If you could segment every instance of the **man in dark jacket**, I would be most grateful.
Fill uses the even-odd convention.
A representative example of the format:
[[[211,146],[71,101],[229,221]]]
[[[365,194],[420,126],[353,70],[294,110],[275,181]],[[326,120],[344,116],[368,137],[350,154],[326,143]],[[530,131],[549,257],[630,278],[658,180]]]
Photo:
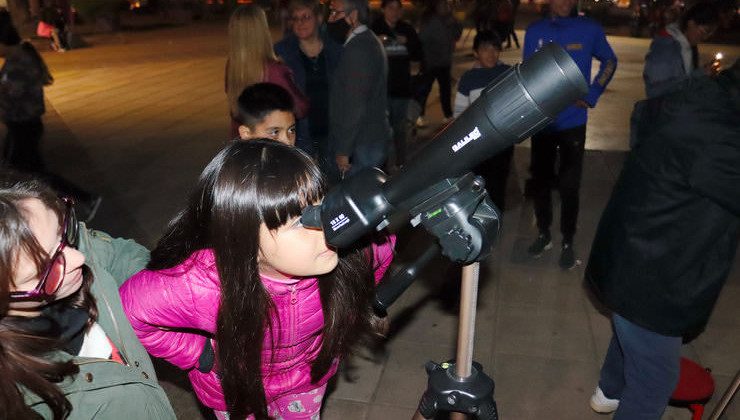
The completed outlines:
[[[585,275],[600,300],[613,311],[614,334],[602,368],[599,384],[591,401],[593,410],[604,413],[616,410],[615,419],[660,419],[678,382],[682,339],[694,337],[703,330],[729,272],[737,248],[740,223],[740,118],[740,62],[714,79],[705,76],[688,79],[680,91],[640,102],[635,107],[632,130],[633,146],[599,224]]]
[[[331,0],[330,20],[343,19],[349,26],[348,37],[331,85],[329,107],[329,126],[330,144],[335,150],[337,166],[342,174],[347,173],[351,174],[364,167],[381,167],[385,163],[390,135],[390,129],[387,117],[387,61],[381,42],[369,29],[367,25],[370,14],[368,0]]]
[[[406,149],[406,136],[408,117],[408,107],[411,94],[411,84],[410,61],[420,61],[422,57],[422,44],[413,26],[401,19],[403,9],[401,0],[382,0],[381,7],[383,14],[373,22],[372,29],[383,42],[388,61],[388,110],[389,120],[393,133],[393,139],[395,147],[395,163],[399,166],[405,165]]]

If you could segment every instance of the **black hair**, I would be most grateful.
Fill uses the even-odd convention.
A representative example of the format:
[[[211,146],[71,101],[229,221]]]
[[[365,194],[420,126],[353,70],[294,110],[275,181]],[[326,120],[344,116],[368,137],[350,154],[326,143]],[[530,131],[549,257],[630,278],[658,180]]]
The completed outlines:
[[[344,0],[344,4],[345,16],[356,10],[358,13],[357,17],[358,21],[362,24],[368,24],[370,17],[370,8],[368,0]]]
[[[269,114],[275,111],[294,112],[294,100],[288,91],[279,85],[271,83],[256,83],[244,89],[238,99],[238,112],[237,121],[241,124],[246,125],[250,130],[254,130],[257,124],[261,123]]]
[[[21,39],[12,21],[10,13],[6,10],[0,10],[0,44],[10,46],[18,45],[21,41]]]
[[[401,5],[402,5],[402,1],[400,0],[382,0],[381,4],[381,8],[384,8],[391,3],[398,3]]]
[[[27,405],[24,394],[32,393],[38,396],[48,408],[51,417],[55,420],[66,419],[74,408],[58,385],[64,378],[77,374],[80,370],[73,360],[53,357],[53,352],[64,350],[64,344],[60,339],[61,328],[56,323],[43,331],[31,330],[24,317],[10,315],[10,294],[17,268],[20,253],[25,252],[40,273],[49,263],[50,255],[39,243],[28,221],[28,214],[20,203],[27,199],[37,199],[56,214],[61,226],[65,205],[49,187],[30,176],[3,168],[0,172],[0,406],[3,412],[1,418],[40,418],[37,412]],[[80,291],[56,303],[69,307],[87,309],[88,317],[86,328],[90,328],[97,318],[97,306],[90,290],[93,279],[92,272],[83,267],[83,286]]]
[[[684,30],[687,28],[688,22],[690,20],[694,21],[695,24],[700,25],[717,25],[719,18],[718,10],[714,3],[711,3],[707,1],[701,1],[688,9],[681,19],[681,29]]]
[[[502,50],[502,42],[498,35],[494,32],[489,30],[482,30],[476,34],[473,43],[473,50],[476,51],[483,45],[487,44],[492,46],[500,51]]]
[[[216,328],[217,358],[226,405],[231,418],[242,419],[251,413],[259,420],[268,419],[264,386],[261,375],[263,362],[262,347],[266,333],[276,327],[271,322],[276,309],[272,299],[261,279],[258,266],[259,232],[262,223],[272,232],[300,214],[303,208],[322,199],[324,194],[325,181],[316,163],[299,149],[268,139],[253,139],[248,141],[233,141],[214,157],[204,170],[185,208],[172,222],[166,233],[152,252],[148,270],[160,270],[175,267],[199,250],[210,249],[214,252],[221,292]],[[371,254],[364,250],[339,251],[339,262],[334,270],[318,277],[321,304],[324,320],[321,350],[311,364],[311,378],[314,383],[327,374],[336,357],[344,356],[373,329],[370,305],[373,297],[374,285]]]

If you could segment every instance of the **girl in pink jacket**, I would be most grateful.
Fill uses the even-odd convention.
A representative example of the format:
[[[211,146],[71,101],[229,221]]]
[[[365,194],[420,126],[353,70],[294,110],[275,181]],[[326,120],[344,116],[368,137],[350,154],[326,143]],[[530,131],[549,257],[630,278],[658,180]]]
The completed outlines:
[[[221,419],[318,419],[327,381],[336,373],[339,358],[345,355],[376,326],[370,307],[376,282],[382,277],[392,258],[392,239],[351,251],[328,249],[322,231],[304,228],[299,221],[303,207],[322,201],[324,190],[323,177],[313,161],[297,149],[266,139],[232,142],[211,161],[202,174],[185,210],[181,211],[157,246],[147,269],[130,278],[120,289],[124,309],[142,343],[153,356],[164,358],[187,372],[198,398]]]

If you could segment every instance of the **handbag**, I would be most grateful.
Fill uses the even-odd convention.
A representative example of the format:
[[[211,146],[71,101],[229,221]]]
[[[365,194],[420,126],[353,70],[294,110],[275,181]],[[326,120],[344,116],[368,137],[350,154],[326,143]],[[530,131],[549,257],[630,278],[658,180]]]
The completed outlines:
[[[42,21],[39,21],[37,28],[36,33],[39,37],[47,38],[51,38],[52,34],[52,26]]]

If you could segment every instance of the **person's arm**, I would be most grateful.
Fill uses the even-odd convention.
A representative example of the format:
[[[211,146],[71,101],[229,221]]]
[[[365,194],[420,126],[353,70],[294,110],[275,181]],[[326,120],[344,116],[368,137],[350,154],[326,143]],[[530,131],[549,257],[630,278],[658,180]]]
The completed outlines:
[[[439,31],[434,29],[434,20],[430,19],[425,22],[422,22],[418,34],[419,39],[423,46],[426,45],[431,45],[436,43],[439,35]]]
[[[385,241],[378,243],[372,243],[373,259],[373,265],[375,272],[375,279],[376,285],[382,279],[392,262],[394,255],[394,251],[396,240],[396,236],[391,234],[385,237]]]
[[[649,51],[645,58],[645,66],[643,72],[646,94],[648,98],[659,96],[672,90],[682,82],[687,79],[683,65],[683,61],[680,52],[680,48],[676,48],[666,39],[656,39],[651,43]]]
[[[602,28],[598,25],[594,25],[593,29],[594,49],[592,54],[600,63],[599,71],[590,85],[589,92],[583,99],[590,107],[594,107],[603,92],[613,76],[617,66],[617,58],[607,40]]]
[[[453,37],[455,41],[459,40],[462,34],[463,30],[462,24],[453,16],[455,15],[451,15],[451,29]]]
[[[308,115],[309,107],[309,98],[296,83],[291,69],[287,66],[281,63],[274,63],[267,66],[267,73],[266,81],[272,83],[279,85],[287,90],[293,98],[295,107],[295,114],[297,120],[305,117]]]
[[[535,27],[531,26],[525,31],[525,35],[523,47],[523,59],[526,59],[533,54],[539,47],[539,39],[537,36],[537,31]]]
[[[189,272],[178,276],[170,276],[155,272],[144,271],[135,275],[125,282],[119,290],[124,311],[141,343],[152,356],[162,358],[184,370],[196,368],[206,339],[215,329],[215,320],[216,312],[212,304],[204,301],[194,294],[189,283],[193,274]]]
[[[461,78],[456,93],[454,102],[453,113],[453,117],[456,118],[470,105],[470,101],[469,90],[467,87],[467,83],[466,72]]]
[[[421,41],[418,36],[415,29],[409,24],[406,25],[407,29],[405,35],[407,39],[406,47],[409,53],[409,59],[412,61],[421,61],[423,57],[423,51]]]
[[[350,48],[344,50],[341,64],[335,75],[336,81],[333,88],[330,105],[334,112],[330,116],[330,131],[337,156],[343,156],[351,158],[356,141],[364,127],[360,124],[366,114],[371,92],[370,93],[371,81],[377,76],[374,72],[383,71],[374,59],[378,57],[368,55],[364,48]]]
[[[160,420],[177,420],[166,393],[160,386],[133,378],[123,376],[118,366],[114,366],[110,363],[98,363],[93,367],[84,365],[76,378],[76,382],[89,381],[95,381],[100,386],[90,386],[72,385],[73,389],[83,388],[82,392],[71,392],[65,395],[72,406],[72,419],[116,419],[127,418],[133,420],[155,419]],[[42,418],[53,418],[49,412],[48,416],[42,414]],[[39,409],[38,404],[34,409]]]
[[[709,146],[703,149],[699,158],[693,165],[689,178],[690,185],[701,194],[705,196],[736,216],[740,218],[740,138],[736,129],[734,132],[712,141]]]
[[[128,278],[145,268],[150,258],[150,253],[145,247],[130,239],[114,238],[104,232],[86,228],[85,223],[79,223],[79,229],[83,231],[80,237],[87,242],[82,245],[89,263],[93,263],[98,267],[110,273],[118,288]]]

